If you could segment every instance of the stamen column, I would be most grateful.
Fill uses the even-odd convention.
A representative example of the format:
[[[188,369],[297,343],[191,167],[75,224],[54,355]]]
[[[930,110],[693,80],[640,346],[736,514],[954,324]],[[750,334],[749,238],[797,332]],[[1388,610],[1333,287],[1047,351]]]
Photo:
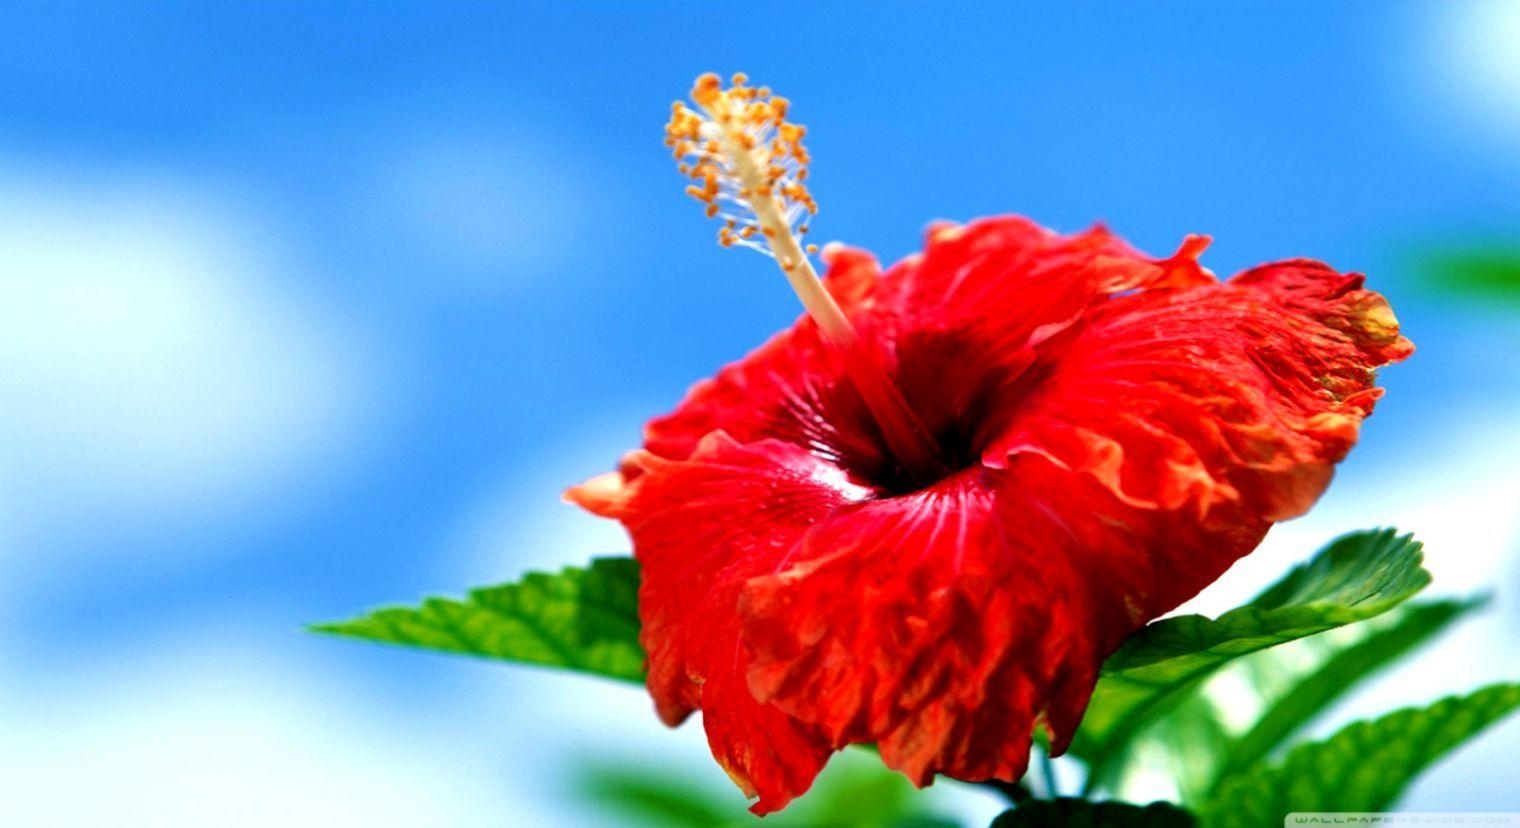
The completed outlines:
[[[807,156],[800,144],[802,128],[784,121],[786,101],[744,85],[744,76],[735,76],[733,89],[724,90],[715,74],[699,78],[691,96],[708,117],[700,118],[677,103],[666,138],[678,157],[695,156],[697,164],[682,169],[704,185],[689,190],[708,205],[709,215],[715,215],[720,197],[751,213],[749,217],[729,216],[719,238],[726,245],[750,239],[756,229],[766,245],[748,244],[773,255],[807,312],[831,346],[840,354],[848,375],[876,421],[891,453],[907,475],[926,483],[947,473],[936,443],[884,369],[879,355],[861,338],[814,269],[793,226],[795,217],[817,211],[802,182]],[[742,220],[744,228],[733,232]]]

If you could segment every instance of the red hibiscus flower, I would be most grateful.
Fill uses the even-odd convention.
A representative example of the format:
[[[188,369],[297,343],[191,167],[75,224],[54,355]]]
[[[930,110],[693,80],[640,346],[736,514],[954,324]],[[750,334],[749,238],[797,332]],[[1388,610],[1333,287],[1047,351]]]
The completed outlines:
[[[827,250],[826,291],[847,326],[818,310],[693,389],[675,411],[648,424],[644,447],[627,455],[619,470],[569,490],[573,502],[626,525],[642,568],[640,604],[651,691],[662,719],[673,726],[700,708],[714,756],[765,814],[805,791],[832,752],[854,743],[876,743],[884,762],[923,786],[939,773],[966,780],[1017,780],[1026,769],[1034,727],[1046,728],[1053,752],[1063,751],[1082,716],[1102,662],[1133,631],[1192,596],[1258,544],[1271,523],[1303,513],[1323,491],[1378,397],[1372,370],[1411,353],[1386,302],[1354,276],[1306,259],[1263,265],[1221,282],[1196,262],[1208,240],[1193,236],[1170,259],[1147,258],[1103,228],[1062,236],[1016,216],[931,229],[925,249],[883,272],[867,252]],[[774,234],[761,193],[722,152],[699,153],[693,176],[703,183],[709,162],[737,189],[788,273],[806,268]],[[702,98],[709,118],[675,131],[701,141],[765,96]],[[745,129],[782,126],[783,113],[757,113]],[[775,132],[758,133],[767,158],[796,152],[775,149]],[[791,167],[772,180],[800,181]],[[744,240],[746,224],[724,230]]]

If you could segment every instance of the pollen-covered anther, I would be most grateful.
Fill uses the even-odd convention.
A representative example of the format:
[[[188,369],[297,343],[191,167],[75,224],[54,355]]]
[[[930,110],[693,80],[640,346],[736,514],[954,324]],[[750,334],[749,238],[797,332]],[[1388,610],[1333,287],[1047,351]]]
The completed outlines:
[[[718,240],[725,246],[740,244],[776,256],[775,243],[806,231],[801,219],[817,213],[818,206],[805,185],[810,157],[802,142],[806,129],[786,120],[791,105],[787,99],[774,95],[768,87],[751,87],[745,74],[736,72],[727,88],[717,74],[699,76],[689,96],[695,106],[674,102],[665,142],[678,162],[678,170],[694,182],[685,192],[703,203],[705,214],[726,222]]]

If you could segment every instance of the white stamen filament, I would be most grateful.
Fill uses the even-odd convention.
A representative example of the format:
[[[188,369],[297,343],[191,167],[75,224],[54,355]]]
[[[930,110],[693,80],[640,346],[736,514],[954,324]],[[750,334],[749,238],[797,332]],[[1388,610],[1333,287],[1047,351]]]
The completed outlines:
[[[808,313],[812,317],[826,337],[843,351],[854,351],[859,341],[858,335],[835,300],[827,290],[793,230],[793,225],[775,192],[767,187],[763,168],[752,153],[760,151],[746,149],[732,128],[726,128],[722,139],[735,176],[744,191],[751,193],[746,204],[752,212],[761,237],[769,244],[768,252],[772,254]]]

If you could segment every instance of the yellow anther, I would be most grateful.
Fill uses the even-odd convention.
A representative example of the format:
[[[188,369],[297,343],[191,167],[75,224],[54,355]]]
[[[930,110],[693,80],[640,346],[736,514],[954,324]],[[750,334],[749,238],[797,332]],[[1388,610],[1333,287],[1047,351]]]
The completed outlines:
[[[710,108],[723,96],[721,79],[715,74],[707,73],[702,75],[697,79],[691,94],[692,99],[699,105],[705,108]]]
[[[740,232],[749,223],[764,231],[765,244],[748,244],[774,254],[773,246],[783,238],[792,239],[799,218],[816,212],[818,206],[805,186],[809,156],[801,141],[807,130],[786,120],[791,105],[787,99],[773,95],[768,87],[750,87],[747,75],[735,72],[727,89],[717,74],[707,73],[697,79],[690,94],[695,107],[674,101],[664,139],[678,163],[678,170],[693,181],[686,192],[704,203],[707,216],[723,215],[719,205],[748,217],[724,223],[731,233],[727,238],[748,241],[758,231]],[[801,261],[805,253],[797,243],[794,259]]]

